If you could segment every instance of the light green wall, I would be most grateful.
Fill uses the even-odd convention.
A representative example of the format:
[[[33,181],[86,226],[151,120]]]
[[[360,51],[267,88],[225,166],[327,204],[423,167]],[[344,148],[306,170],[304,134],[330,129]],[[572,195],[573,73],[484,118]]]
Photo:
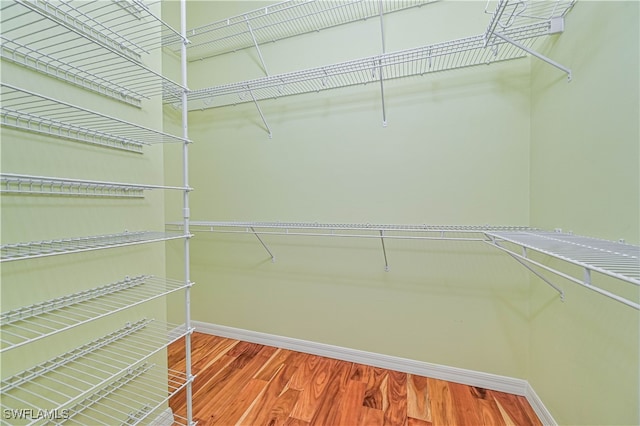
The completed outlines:
[[[386,83],[385,87],[388,127],[383,128],[378,84],[261,102],[261,107],[274,133],[270,140],[253,104],[190,113],[191,161],[191,215],[193,220],[311,221],[324,222],[464,224],[527,224],[529,220],[529,60]],[[527,373],[528,274],[508,257],[479,243],[447,243],[389,242],[387,246],[391,272],[385,272],[380,242],[265,237],[277,260],[273,265],[255,238],[230,238],[199,234],[192,241],[193,319],[398,356],[524,378]],[[288,71],[380,52],[379,21],[367,21],[266,45],[262,52],[271,72]],[[388,49],[414,47],[428,42],[481,33],[486,25],[483,3],[458,2],[446,5],[440,3],[386,17]],[[261,71],[252,49],[189,64],[190,88],[260,76]],[[189,16],[204,16],[206,5],[214,5],[209,13],[222,17],[226,3],[196,2]],[[458,20],[446,20],[451,6],[456,10]],[[306,42],[317,47],[302,50]]]
[[[387,128],[382,127],[379,86],[373,85],[260,102],[274,135],[270,140],[253,104],[190,113],[192,200],[193,220],[308,221],[331,222],[530,225],[637,244],[640,239],[638,84],[638,2],[579,2],[567,17],[565,34],[546,40],[538,50],[573,69],[575,79],[569,84],[561,71],[533,59],[386,83]],[[296,237],[264,237],[277,259],[273,264],[255,237],[199,233],[192,241],[193,318],[197,320],[527,379],[560,424],[638,424],[639,313],[560,278],[551,277],[567,294],[562,303],[555,291],[504,255],[476,244],[445,242],[390,242],[387,246],[391,271],[385,274],[380,242]],[[271,73],[297,70],[379,52],[378,21],[372,20],[263,46],[262,51]],[[385,18],[388,51],[482,33],[485,27],[484,2],[442,2]],[[263,76],[256,52],[250,49],[188,65],[191,89]],[[189,27],[245,11],[268,3],[240,2],[189,2]],[[181,298],[170,303],[169,315],[179,322]],[[619,281],[597,279],[604,288],[620,287]],[[181,264],[169,262],[169,275],[181,273]],[[626,297],[637,298],[637,288],[621,288]],[[168,244],[169,255],[181,252],[179,243]],[[176,123],[176,116],[166,113],[164,123]],[[540,257],[543,262],[562,269],[566,266]]]
[[[541,62],[532,62],[531,147],[531,225],[548,229],[559,228],[579,234],[614,240],[622,238],[633,244],[640,242],[640,169],[639,2],[579,2],[566,20],[566,33],[543,47],[544,53],[575,71],[573,81],[567,84],[561,72]],[[570,283],[557,279],[567,294],[565,303],[559,303],[544,284],[534,280],[531,289],[531,360],[530,383],[558,421],[563,424],[640,424],[640,349],[640,317],[637,311]],[[614,287],[632,300],[640,301],[638,287],[596,277],[598,283],[608,289]]]

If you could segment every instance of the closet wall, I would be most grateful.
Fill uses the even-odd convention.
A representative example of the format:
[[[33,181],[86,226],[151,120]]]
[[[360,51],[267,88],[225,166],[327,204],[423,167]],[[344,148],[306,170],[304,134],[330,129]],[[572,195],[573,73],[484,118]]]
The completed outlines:
[[[639,243],[638,112],[638,4],[626,2],[579,2],[567,18],[565,34],[550,37],[540,51],[573,69],[574,81],[567,83],[564,73],[532,58],[385,83],[388,128],[383,128],[379,85],[375,84],[260,102],[274,135],[271,140],[253,103],[190,113],[192,187],[192,219],[197,220],[246,221],[529,225],[546,229],[562,228],[580,234]],[[389,272],[385,272],[380,241],[263,236],[276,258],[275,264],[254,236],[198,233],[192,241],[192,278],[198,283],[192,304],[194,320],[526,379],[560,424],[638,424],[638,312],[554,277],[567,294],[564,304],[556,292],[504,254],[480,243],[388,241]],[[303,69],[381,52],[379,20],[374,19],[261,46],[270,74]],[[483,14],[484,2],[440,2],[385,17],[387,51],[480,34],[490,18]],[[256,50],[252,49],[189,63],[190,89],[264,76]],[[189,28],[266,5],[248,2],[190,2]],[[169,304],[169,319],[180,321],[172,309]],[[637,287],[626,294],[637,301]],[[165,126],[174,119],[165,113]],[[169,253],[179,248],[172,242]]]
[[[190,135],[195,142],[191,150],[192,220],[316,221],[322,223],[399,223],[520,225],[529,223],[529,63],[527,59],[502,64],[385,83],[388,128],[383,128],[379,84],[374,84],[261,102],[261,108],[274,133],[270,140],[253,103],[189,113]],[[194,319],[202,321],[431,362],[519,377],[526,377],[528,343],[526,337],[528,274],[518,264],[482,243],[447,242],[387,241],[390,272],[385,272],[381,241],[292,237],[264,237],[277,259],[274,264],[255,237],[198,234],[192,240],[193,279],[202,287],[193,302]],[[262,46],[262,54],[271,73],[296,70],[381,52],[379,20],[372,19]],[[384,17],[387,51],[483,33],[488,21],[481,4],[473,2],[436,3]],[[190,89],[262,75],[255,49],[189,63]],[[189,8],[190,26],[239,13],[236,2],[196,3]],[[242,12],[259,4],[243,4]]]
[[[531,225],[548,229],[559,227],[566,231],[612,240],[625,239],[628,243],[637,245],[640,240],[640,102],[639,74],[640,8],[638,2],[579,2],[567,18],[567,31],[555,41],[543,46],[548,55],[574,69],[574,80],[567,85],[554,69],[537,62],[532,62],[531,169]],[[640,420],[640,314],[634,310],[563,280],[556,280],[566,292],[566,303],[558,303],[539,280],[534,280],[531,287],[530,342],[531,358],[529,381],[558,421],[565,424],[638,424]],[[630,300],[640,300],[640,292],[637,286],[599,279],[608,288],[626,292]]]

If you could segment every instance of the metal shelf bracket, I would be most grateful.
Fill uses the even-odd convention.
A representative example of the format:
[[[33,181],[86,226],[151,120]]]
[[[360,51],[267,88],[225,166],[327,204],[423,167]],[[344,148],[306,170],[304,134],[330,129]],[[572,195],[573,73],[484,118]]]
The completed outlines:
[[[555,67],[561,70],[567,74],[568,82],[572,81],[572,72],[570,68],[566,67],[559,63],[541,54],[517,41],[514,40],[498,32],[494,32],[493,35],[517,47],[522,50]]]

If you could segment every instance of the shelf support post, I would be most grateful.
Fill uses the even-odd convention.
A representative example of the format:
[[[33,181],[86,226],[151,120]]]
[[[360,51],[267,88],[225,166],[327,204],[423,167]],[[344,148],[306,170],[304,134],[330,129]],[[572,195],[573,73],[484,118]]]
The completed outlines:
[[[252,99],[265,126],[268,132],[269,137],[271,140],[272,136],[272,132],[270,127],[267,122],[263,113],[251,89],[247,89]]]
[[[184,337],[185,347],[185,374],[187,381],[185,390],[186,414],[187,426],[196,425],[193,421],[193,391],[192,386],[193,378],[191,365],[192,361],[191,354],[192,350],[191,339],[192,334],[191,319],[191,292],[190,263],[190,214],[189,191],[188,122],[187,55],[187,45],[188,41],[186,35],[187,28],[186,17],[186,0],[180,0],[180,17],[181,53],[180,57],[182,84],[183,89],[181,95],[182,123],[182,135],[185,141],[182,147],[183,171],[183,184],[185,189],[183,193],[183,222],[184,232],[187,237],[184,240],[184,277],[186,286],[184,295],[185,301],[185,327],[187,332]]]
[[[572,72],[570,68],[566,67],[551,59],[541,54],[517,41],[513,40],[508,37],[504,35],[494,31],[493,35],[513,45],[547,63],[561,70],[567,74],[568,81],[572,81]]]
[[[384,83],[383,71],[382,62],[382,58],[379,61],[379,76],[381,92],[382,111],[383,117],[383,127],[387,127],[386,110],[385,106]],[[381,30],[382,52],[383,56],[386,52],[385,39],[384,33],[383,10],[383,0],[379,0],[379,6],[380,26]]]
[[[256,237],[270,256],[271,258],[272,263],[275,263],[275,257],[268,247],[264,242],[256,231],[255,231],[254,227],[250,227],[250,228],[252,232]]]

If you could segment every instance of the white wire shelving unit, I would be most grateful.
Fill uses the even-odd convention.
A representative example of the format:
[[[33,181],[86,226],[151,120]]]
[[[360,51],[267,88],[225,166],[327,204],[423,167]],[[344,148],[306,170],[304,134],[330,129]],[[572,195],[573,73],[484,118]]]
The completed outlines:
[[[193,46],[195,58],[201,59],[203,54],[198,50],[220,45],[221,52],[248,47],[253,43],[257,50],[266,76],[256,79],[219,85],[189,91],[189,110],[200,110],[254,102],[270,138],[272,131],[258,101],[372,83],[380,85],[383,118],[383,126],[387,125],[385,103],[384,81],[483,65],[526,57],[532,55],[564,71],[571,79],[571,70],[535,51],[534,47],[539,39],[564,31],[563,18],[573,5],[573,1],[561,0],[536,2],[527,0],[501,0],[496,4],[487,30],[482,34],[395,52],[385,52],[383,15],[389,11],[404,9],[421,5],[420,1],[395,3],[356,1],[342,3],[345,9],[339,12],[331,8],[334,2],[327,2],[327,16],[344,15],[344,22],[379,16],[382,40],[382,53],[377,55],[309,69],[274,75],[270,75],[259,48],[260,44],[251,25],[251,20],[265,20],[265,40],[283,38],[337,25],[333,18],[325,18],[325,13],[317,12],[302,13],[286,18],[292,5],[286,2],[214,23],[192,30],[194,39],[203,40]],[[294,2],[303,10],[316,2]],[[283,12],[271,14],[272,10],[283,6]],[[273,27],[277,34],[282,33],[282,37],[269,34]]]
[[[126,231],[121,233],[92,236],[79,237],[4,244],[0,246],[0,262],[6,262],[19,260],[32,259],[50,256],[76,253],[136,245],[149,243],[188,238],[189,236],[182,233],[151,231]]]
[[[106,153],[101,147],[113,148],[127,153],[145,154],[144,146],[177,142],[183,146],[183,186],[174,186],[106,181],[12,173],[0,173],[0,195],[12,197],[12,205],[20,206],[20,196],[47,196],[105,198],[139,198],[153,190],[177,190],[183,193],[184,228],[188,229],[189,215],[188,152],[187,109],[186,0],[180,2],[180,32],[160,20],[158,4],[152,1],[11,0],[0,3],[0,58],[5,66],[0,87],[0,122],[4,136],[23,137],[14,131],[88,144],[87,155]],[[189,232],[125,231],[120,233],[1,244],[0,262],[26,261],[44,257],[176,240],[184,240],[184,280],[178,280],[147,275],[137,275],[86,290],[51,299],[38,292],[29,306],[13,307],[0,314],[0,353],[16,358],[34,342],[63,339],[79,327],[118,313],[131,319],[124,328],[8,378],[3,378],[1,385],[3,415],[0,424],[8,424],[19,418],[27,424],[146,424],[156,421],[193,426],[191,407],[192,397],[190,302]],[[138,118],[147,113],[148,100],[155,100],[177,104],[182,111],[182,135],[178,136],[141,125]],[[145,311],[149,302],[177,292],[185,293],[185,323],[179,326],[139,318],[139,310]],[[158,72],[164,40],[169,38],[181,45],[181,82],[177,83]],[[165,355],[167,346],[179,339],[185,340],[185,366],[182,372],[167,370],[166,363],[153,359]],[[178,393],[185,394],[187,409],[184,418],[167,409],[169,398]],[[89,100],[106,104],[119,112],[109,116],[85,105]],[[60,93],[69,86],[84,90],[88,96],[77,98]],[[55,79],[54,95],[41,93]],[[25,72],[19,83],[11,80],[16,72]],[[87,277],[88,284],[97,278]]]
[[[170,397],[185,387],[190,381],[183,372],[170,371],[154,366],[152,357],[191,332],[184,326],[178,326],[142,318],[100,338],[1,381],[2,403],[3,410],[19,410],[29,406],[36,412],[56,413],[60,424],[136,424],[152,413],[163,407]],[[37,418],[27,424],[45,424],[42,418]],[[2,424],[10,424],[3,415]]]
[[[148,275],[139,275],[87,290],[59,297],[1,313],[0,318],[1,343],[0,353],[10,350],[76,327],[169,294],[185,289],[188,285],[182,281],[156,277]]]
[[[65,102],[5,83],[0,86],[0,110],[1,124],[5,127],[85,143],[141,153],[145,145],[164,143],[183,143],[188,142],[183,138],[176,136],[91,110],[83,107]]]
[[[151,53],[162,47],[161,39],[171,35],[178,41],[183,40],[179,33],[159,19],[146,4],[139,0],[133,0],[129,2],[99,1],[88,2],[72,1],[56,2],[44,0],[15,0],[3,2],[0,8],[2,32],[0,55],[3,59],[105,96],[140,107],[143,100],[160,94],[174,102],[178,102],[185,87],[166,78],[143,62]]]
[[[600,287],[594,283],[592,275],[600,274],[614,278],[628,285],[640,296],[640,246],[574,235],[555,231],[551,232],[523,226],[417,225],[340,224],[257,222],[192,221],[190,230],[194,232],[206,232],[232,234],[246,234],[255,236],[274,263],[276,258],[265,240],[265,236],[308,236],[369,239],[378,240],[384,256],[385,270],[390,271],[385,240],[437,240],[486,243],[508,254],[557,291],[563,301],[565,292],[539,271],[545,271],[564,278],[640,311],[640,301]],[[558,267],[547,265],[549,259],[555,259],[578,267],[582,272],[576,275],[562,270]],[[181,229],[181,223],[167,223],[169,229]],[[547,258],[531,256],[534,252]]]
[[[379,2],[368,0],[329,1],[323,0],[288,0],[187,30],[189,42],[187,53],[190,62],[253,47],[257,48],[264,44],[357,21],[378,17],[380,13],[386,14],[432,3],[436,0],[399,0]],[[175,35],[170,35],[162,42],[174,51],[179,50],[180,39]]]
[[[378,82],[381,74],[384,80],[414,76],[419,76],[430,73],[486,64],[524,57],[524,52],[514,46],[504,42],[498,43],[491,49],[485,47],[483,34],[451,41],[363,58],[306,70],[264,77],[258,79],[194,90],[189,93],[189,110],[200,110],[268,99],[358,85],[374,84]],[[547,35],[549,27],[543,23],[511,30],[509,34],[514,38],[528,44],[533,44],[537,38]]]
[[[22,194],[85,197],[144,198],[144,191],[157,190],[189,190],[189,188],[171,186],[112,182],[51,177],[6,173],[0,173],[0,194]]]

